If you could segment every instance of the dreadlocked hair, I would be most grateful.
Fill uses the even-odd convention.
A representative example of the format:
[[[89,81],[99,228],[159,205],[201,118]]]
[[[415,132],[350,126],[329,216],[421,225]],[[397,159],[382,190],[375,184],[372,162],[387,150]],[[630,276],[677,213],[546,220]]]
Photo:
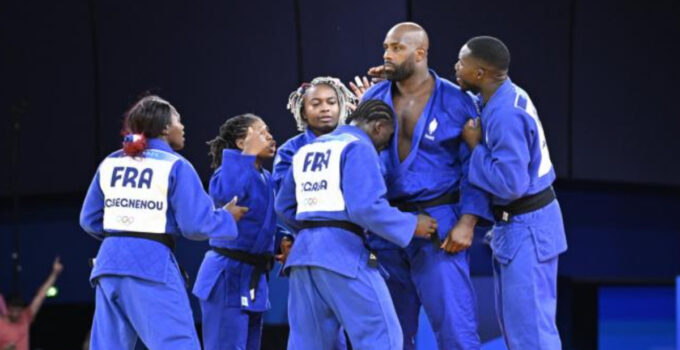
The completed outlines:
[[[309,88],[320,85],[326,85],[332,88],[335,92],[337,96],[340,113],[339,118],[339,124],[344,124],[346,118],[350,112],[348,104],[356,104],[358,100],[354,94],[338,79],[333,77],[316,77],[309,83],[304,83],[297,89],[290,94],[288,100],[287,109],[291,111],[296,121],[298,130],[302,132],[306,130],[308,123],[303,119],[304,97]]]
[[[211,168],[218,168],[222,162],[222,154],[224,149],[238,149],[236,142],[238,139],[246,137],[249,127],[256,121],[262,118],[250,113],[247,113],[229,118],[220,126],[218,135],[211,140],[206,142],[210,149],[208,154],[212,157]]]
[[[362,122],[366,123],[380,120],[384,120],[392,122],[394,119],[393,110],[389,105],[381,100],[373,99],[364,101],[358,105],[355,111],[347,118],[346,123],[349,124],[353,122]]]
[[[177,113],[174,107],[167,101],[155,95],[148,95],[137,101],[124,115],[123,128],[121,132],[124,137],[123,144],[123,151],[125,155],[133,157],[141,156],[147,147],[147,139],[159,137],[172,122],[172,113]]]

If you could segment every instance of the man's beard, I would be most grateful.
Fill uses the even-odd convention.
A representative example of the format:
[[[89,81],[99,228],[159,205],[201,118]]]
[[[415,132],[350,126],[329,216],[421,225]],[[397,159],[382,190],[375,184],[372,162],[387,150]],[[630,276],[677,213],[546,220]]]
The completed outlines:
[[[402,81],[410,77],[414,73],[415,69],[415,61],[413,55],[412,55],[401,64],[399,65],[390,64],[395,69],[392,71],[385,71],[385,75],[388,80],[393,81]]]

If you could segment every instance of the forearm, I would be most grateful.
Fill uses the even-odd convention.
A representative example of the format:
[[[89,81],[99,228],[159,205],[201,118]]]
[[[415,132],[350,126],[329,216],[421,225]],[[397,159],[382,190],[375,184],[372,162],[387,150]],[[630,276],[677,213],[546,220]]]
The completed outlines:
[[[31,311],[34,317],[36,315],[43,303],[49,289],[53,286],[56,281],[58,277],[58,273],[53,271],[48,277],[41,287],[39,289],[34,297],[34,298],[30,305]]]

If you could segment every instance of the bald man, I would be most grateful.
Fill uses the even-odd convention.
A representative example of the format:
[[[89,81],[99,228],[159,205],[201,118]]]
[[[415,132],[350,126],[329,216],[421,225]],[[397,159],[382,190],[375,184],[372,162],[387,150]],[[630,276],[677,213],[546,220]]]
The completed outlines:
[[[399,23],[389,30],[384,41],[384,65],[369,69],[369,75],[387,79],[370,88],[363,95],[362,100],[381,99],[393,107],[396,117],[396,130],[390,146],[381,153],[389,199],[392,205],[403,211],[426,213],[438,220],[439,230],[432,240],[414,239],[404,250],[376,236],[372,236],[370,244],[377,252],[379,261],[389,274],[387,282],[404,334],[404,349],[413,349],[417,330],[419,309],[422,304],[435,333],[439,349],[480,349],[480,342],[477,330],[476,299],[469,273],[467,248],[471,245],[475,226],[480,221],[488,222],[492,219],[487,194],[469,185],[466,175],[470,151],[459,137],[465,121],[478,115],[475,100],[449,81],[441,78],[427,66],[429,39],[424,29],[416,23]]]

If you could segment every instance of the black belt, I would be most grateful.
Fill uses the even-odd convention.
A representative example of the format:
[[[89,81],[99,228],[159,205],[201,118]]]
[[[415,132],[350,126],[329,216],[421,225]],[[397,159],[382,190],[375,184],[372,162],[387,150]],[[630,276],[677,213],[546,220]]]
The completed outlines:
[[[158,242],[164,245],[174,252],[175,248],[175,241],[172,235],[164,233],[161,234],[155,233],[127,232],[109,232],[105,233],[105,237],[130,237],[144,239]],[[189,280],[189,276],[187,272],[178,263],[178,267],[185,281],[186,286],[188,287]],[[91,258],[90,262],[90,266],[93,267],[94,266],[94,262]]]
[[[161,243],[167,247],[174,252],[175,248],[175,240],[171,235],[167,234],[142,233],[138,232],[111,232],[105,234],[105,237],[129,237],[140,238],[155,241]]]
[[[360,226],[351,222],[347,221],[337,220],[328,220],[324,221],[302,221],[302,229],[314,228],[327,227],[334,227],[343,229],[351,232],[355,234],[361,238],[363,242],[364,246],[369,252],[369,266],[373,267],[377,267],[378,265],[377,257],[374,251],[370,248],[366,242],[366,237],[364,229]]]
[[[444,194],[436,198],[426,201],[411,202],[395,200],[396,201],[390,201],[390,205],[404,212],[416,212],[420,214],[428,214],[423,209],[448,204],[455,204],[459,202],[460,198],[460,191],[453,192]],[[435,231],[431,236],[431,240],[434,247],[437,249],[441,247],[441,242],[438,231]]]
[[[549,187],[535,194],[523,197],[512,202],[504,206],[493,206],[494,219],[498,221],[509,222],[512,217],[537,210],[546,206],[555,200],[556,196],[551,185]]]
[[[243,251],[211,246],[210,248],[219,254],[232,259],[254,266],[253,272],[251,274],[249,288],[250,298],[252,302],[255,298],[255,293],[259,284],[260,278],[261,275],[266,273],[267,280],[269,277],[269,273],[272,269],[274,264],[274,256],[269,254],[253,254]]]

